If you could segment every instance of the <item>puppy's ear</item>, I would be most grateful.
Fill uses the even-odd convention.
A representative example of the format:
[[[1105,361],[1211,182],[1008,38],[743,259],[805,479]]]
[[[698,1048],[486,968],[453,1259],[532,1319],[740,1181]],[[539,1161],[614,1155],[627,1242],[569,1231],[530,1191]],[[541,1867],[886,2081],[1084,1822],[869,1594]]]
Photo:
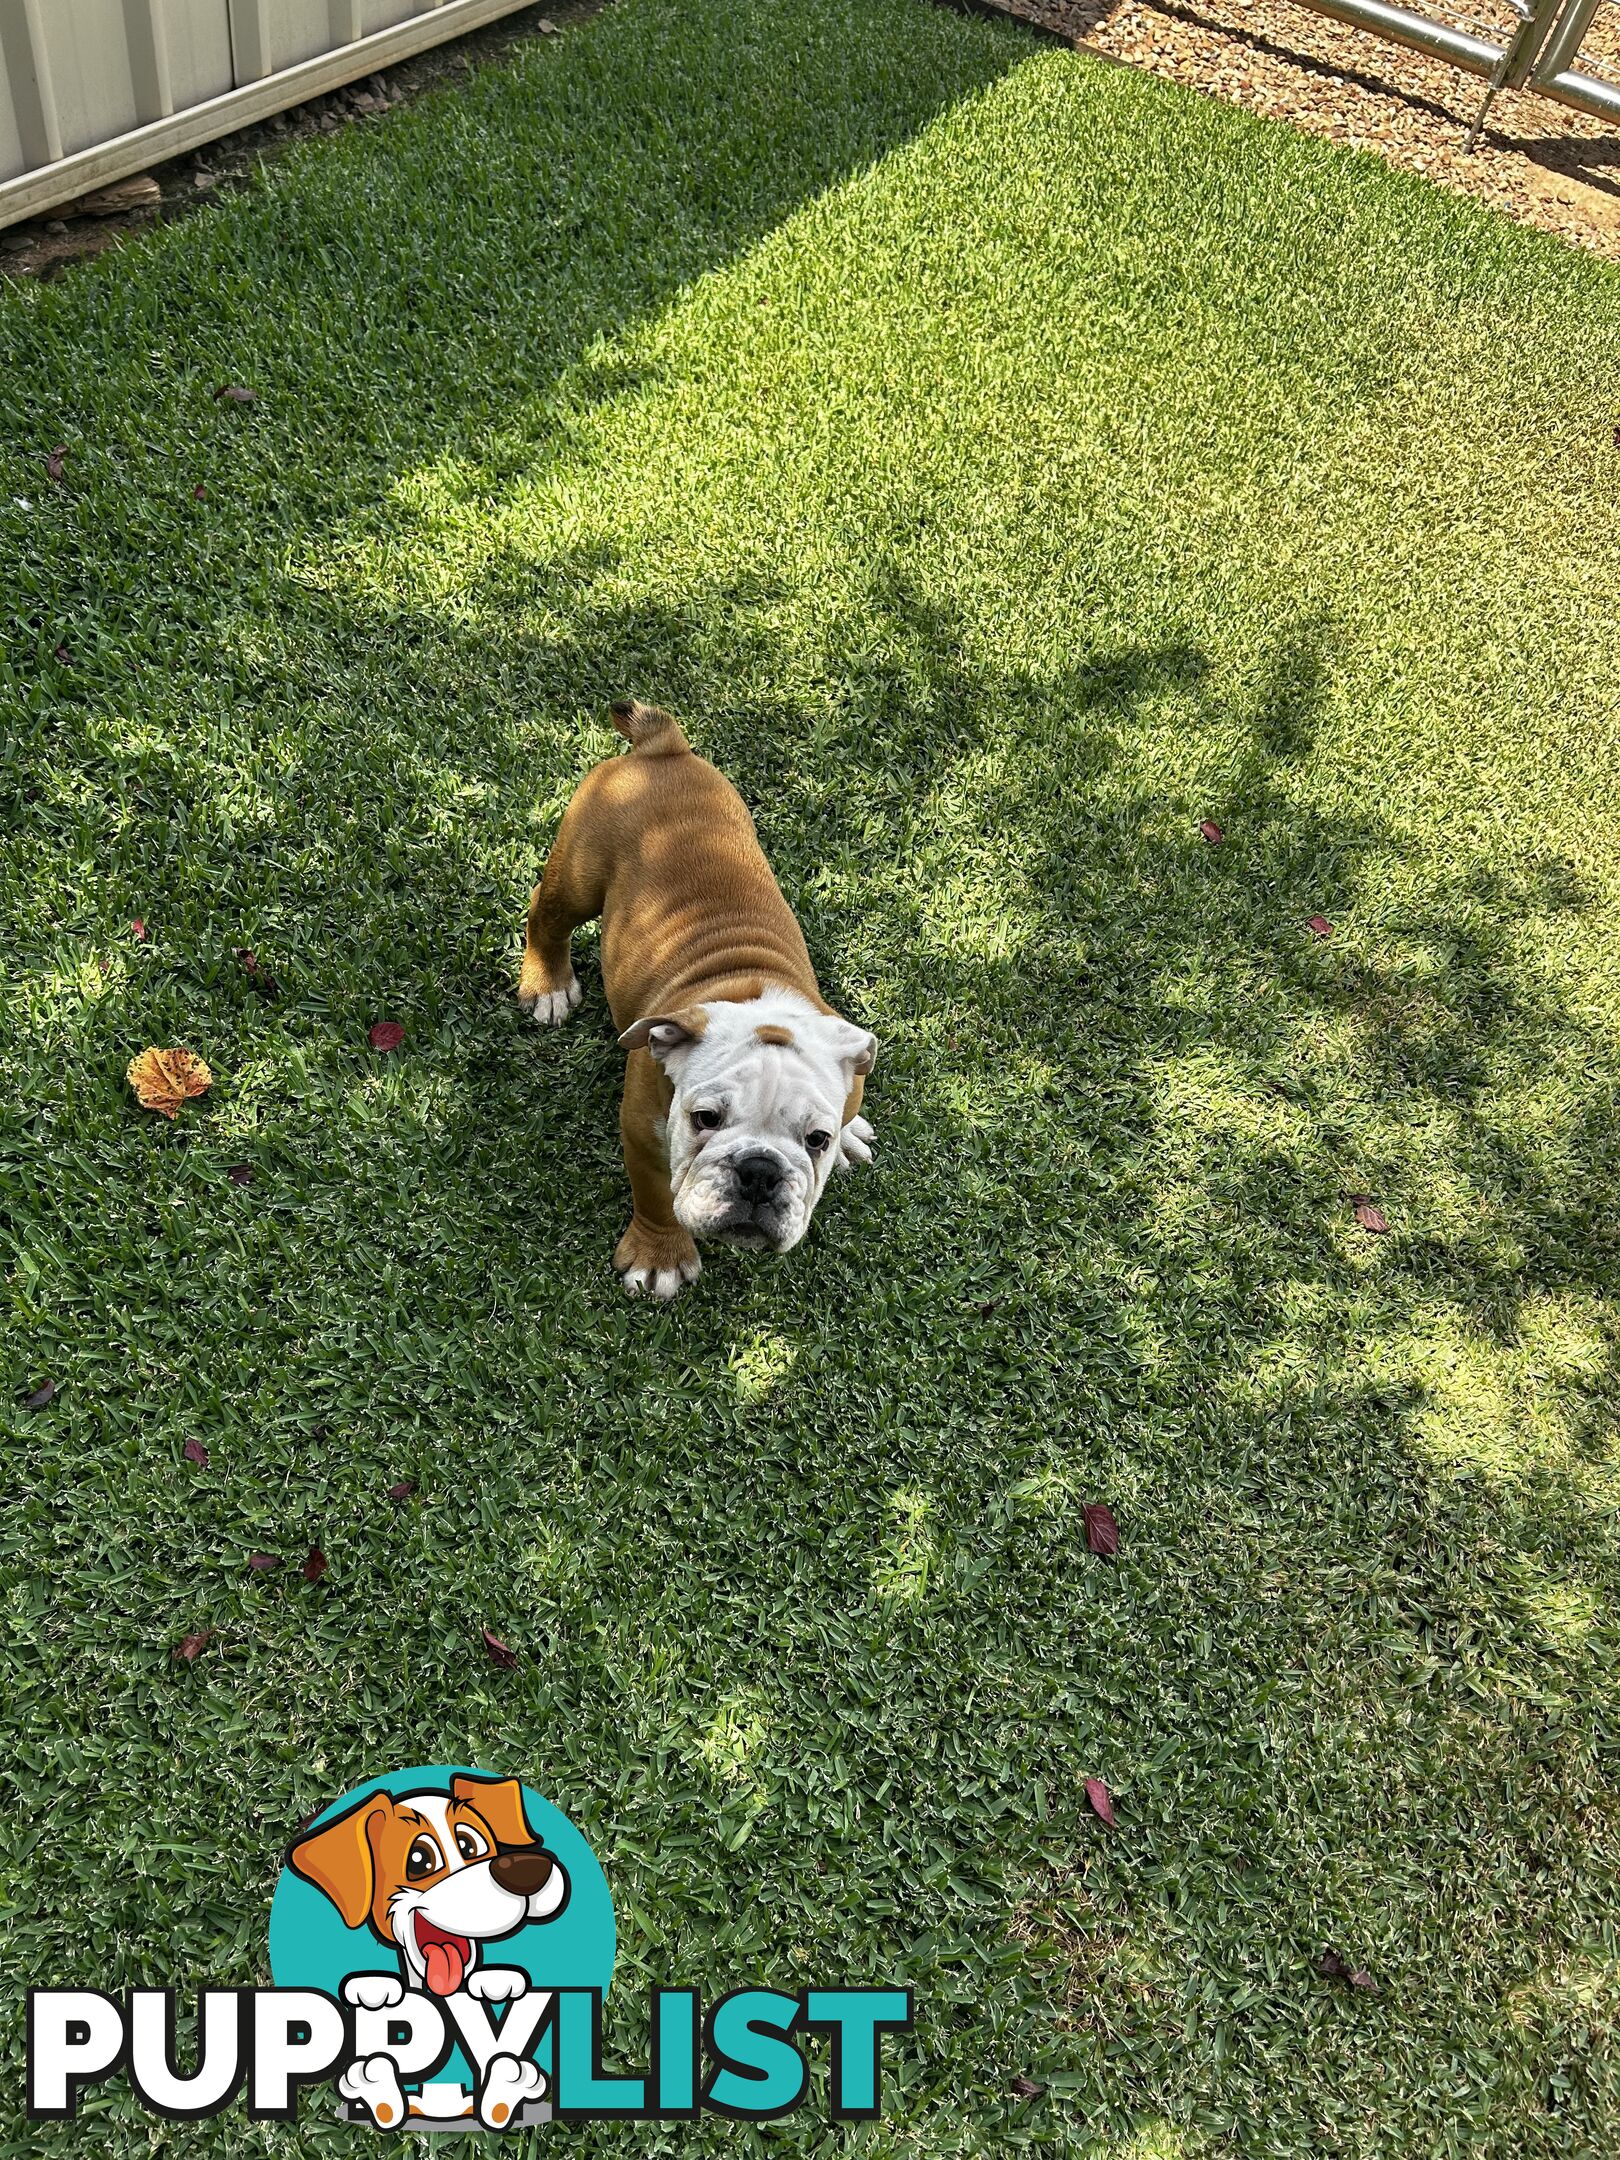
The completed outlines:
[[[850,1065],[852,1076],[870,1073],[875,1061],[877,1046],[874,1035],[835,1014],[828,1016],[825,1025],[834,1055]]]
[[[289,1850],[288,1863],[294,1871],[322,1891],[336,1907],[349,1929],[362,1925],[370,1913],[375,1890],[375,1859],[372,1841],[373,1829],[385,1821],[392,1804],[385,1793],[374,1793],[341,1816],[298,1840]]]
[[[708,1027],[709,1014],[703,1006],[694,1006],[672,1014],[651,1016],[638,1020],[619,1037],[620,1046],[629,1049],[646,1048],[660,1063],[673,1052],[698,1040]]]
[[[452,1797],[477,1809],[501,1848],[530,1846],[538,1842],[525,1817],[520,1783],[514,1779],[488,1779],[474,1776],[458,1775],[452,1778]]]

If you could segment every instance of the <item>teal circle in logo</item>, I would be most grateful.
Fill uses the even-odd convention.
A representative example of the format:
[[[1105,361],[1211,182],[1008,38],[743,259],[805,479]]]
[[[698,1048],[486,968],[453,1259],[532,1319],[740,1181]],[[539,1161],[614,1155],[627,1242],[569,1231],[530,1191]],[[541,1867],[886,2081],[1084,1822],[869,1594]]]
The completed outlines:
[[[567,1877],[567,1898],[551,1917],[526,1920],[513,1931],[478,1941],[471,1963],[521,1969],[535,1989],[609,1989],[616,1951],[615,1917],[606,1878],[584,1837],[558,1808],[525,1784],[456,1766],[426,1765],[398,1770],[356,1785],[316,1816],[294,1837],[273,1898],[269,1929],[270,1965],[275,1986],[317,1989],[341,2000],[344,1982],[354,1975],[387,1973],[421,1989],[421,1971],[413,1974],[398,1943],[377,1932],[374,1916],[388,1929],[390,1902],[404,1890],[409,1905],[408,1865],[416,1822],[428,1834],[471,1822],[470,1852],[477,1853],[487,1827],[501,1856],[537,1844],[559,1864]],[[459,1972],[441,1954],[429,1986]],[[462,2066],[458,2057],[444,2074],[455,2076]],[[430,1865],[436,1848],[423,1848]]]

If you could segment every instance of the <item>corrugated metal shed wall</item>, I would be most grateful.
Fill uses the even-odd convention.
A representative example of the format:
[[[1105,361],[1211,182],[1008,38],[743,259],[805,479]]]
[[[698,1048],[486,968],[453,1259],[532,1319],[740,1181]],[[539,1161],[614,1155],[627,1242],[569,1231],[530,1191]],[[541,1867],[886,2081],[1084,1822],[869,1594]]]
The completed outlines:
[[[533,0],[0,0],[0,226],[174,154],[522,7]]]

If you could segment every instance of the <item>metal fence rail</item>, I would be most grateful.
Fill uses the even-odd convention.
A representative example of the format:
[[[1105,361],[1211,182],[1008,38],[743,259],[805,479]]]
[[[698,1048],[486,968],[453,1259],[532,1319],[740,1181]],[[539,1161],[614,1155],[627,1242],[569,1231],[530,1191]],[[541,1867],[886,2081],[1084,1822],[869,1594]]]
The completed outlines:
[[[534,0],[0,0],[0,229],[528,6]]]
[[[1620,87],[1572,67],[1601,0],[1509,0],[1521,20],[1505,44],[1479,37],[1431,17],[1377,0],[1299,0],[1316,11],[1435,56],[1487,79],[1487,89],[1468,138],[1471,147],[1499,89],[1525,87],[1600,118],[1620,121]]]

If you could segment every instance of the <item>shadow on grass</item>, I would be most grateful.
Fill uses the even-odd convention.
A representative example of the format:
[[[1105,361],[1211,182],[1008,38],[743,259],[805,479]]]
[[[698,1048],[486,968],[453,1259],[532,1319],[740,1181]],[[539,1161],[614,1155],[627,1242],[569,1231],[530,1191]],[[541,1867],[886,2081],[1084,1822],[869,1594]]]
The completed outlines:
[[[1341,655],[1331,618],[1302,615],[1237,689],[1195,638],[1163,634],[1024,673],[986,659],[969,622],[892,558],[851,601],[786,632],[767,577],[718,575],[669,599],[622,593],[611,547],[534,562],[494,550],[473,622],[443,601],[388,605],[310,561],[322,546],[408,538],[413,510],[387,492],[431,464],[468,495],[568,459],[591,410],[645,381],[591,341],[745,248],[791,208],[985,85],[1024,48],[986,32],[928,48],[839,39],[840,10],[640,9],[288,184],[269,253],[252,202],[5,317],[34,427],[102,384],[118,437],[88,442],[11,604],[30,641],[69,660],[17,670],[11,832],[25,905],[17,1017],[40,1016],[7,1132],[8,1226],[29,1249],[21,1356],[64,1375],[62,1445],[30,1448],[26,1522],[4,1526],[20,1643],[8,1667],[51,1835],[15,1971],[251,1977],[268,1854],[348,1774],[433,1753],[524,1767],[589,1823],[639,1955],[712,1988],[804,1952],[805,1970],[908,1978],[925,2003],[906,2120],[994,2139],[1030,2126],[1011,2079],[1065,2080],[1102,2140],[1146,2112],[1252,2149],[1283,2107],[1299,2150],[1321,2093],[1376,2121],[1380,2064],[1428,2052],[1544,2114],[1537,2078],[1600,2094],[1547,1974],[1592,1922],[1590,1803],[1613,1540],[1590,1481],[1615,1413],[1612,1064],[1526,944],[1591,907],[1570,864],[1422,852],[1380,801],[1326,816],[1305,785]],[[597,993],[557,1037],[520,1028],[510,993],[525,890],[592,741],[575,716],[620,688],[664,697],[744,790],[831,992],[879,1032],[877,1174],[840,1183],[805,1248],[776,1269],[722,1257],[673,1313],[629,1308],[606,1268],[626,1203],[613,1118],[620,1068]],[[149,494],[204,374],[232,375],[274,323],[275,396],[208,442],[235,494],[184,528]],[[172,1135],[134,1120],[119,1079],[129,1046],[206,1029],[221,1078],[206,1110]],[[1229,744],[1207,800],[1168,799],[1152,741],[1165,724]],[[247,1582],[242,1555],[324,1541],[335,1563],[320,1587]],[[1311,1970],[1326,1929],[1383,1983],[1350,2011]],[[95,994],[59,995],[138,911],[152,935]],[[1106,1495],[1125,1526],[1117,1570],[1085,1552],[1078,1505]],[[143,385],[139,322],[187,353],[185,383]],[[190,1827],[136,1878],[125,1845],[162,1808]],[[1093,1773],[1114,1784],[1126,1834],[1105,1843],[1082,1798]],[[384,1068],[363,1049],[370,1020],[407,1016],[407,1053]],[[1388,2114],[1407,2150],[1443,2149],[1404,2087]],[[182,1674],[167,1645],[205,1617],[218,1652]],[[479,1663],[480,1623],[521,1645],[515,1675]],[[284,992],[262,1001],[231,953],[262,951]],[[213,1448],[209,1477],[174,1483],[183,1433]],[[1543,1992],[1513,2033],[1497,1971]],[[1355,1228],[1347,1193],[1385,1205],[1388,1239]]]

